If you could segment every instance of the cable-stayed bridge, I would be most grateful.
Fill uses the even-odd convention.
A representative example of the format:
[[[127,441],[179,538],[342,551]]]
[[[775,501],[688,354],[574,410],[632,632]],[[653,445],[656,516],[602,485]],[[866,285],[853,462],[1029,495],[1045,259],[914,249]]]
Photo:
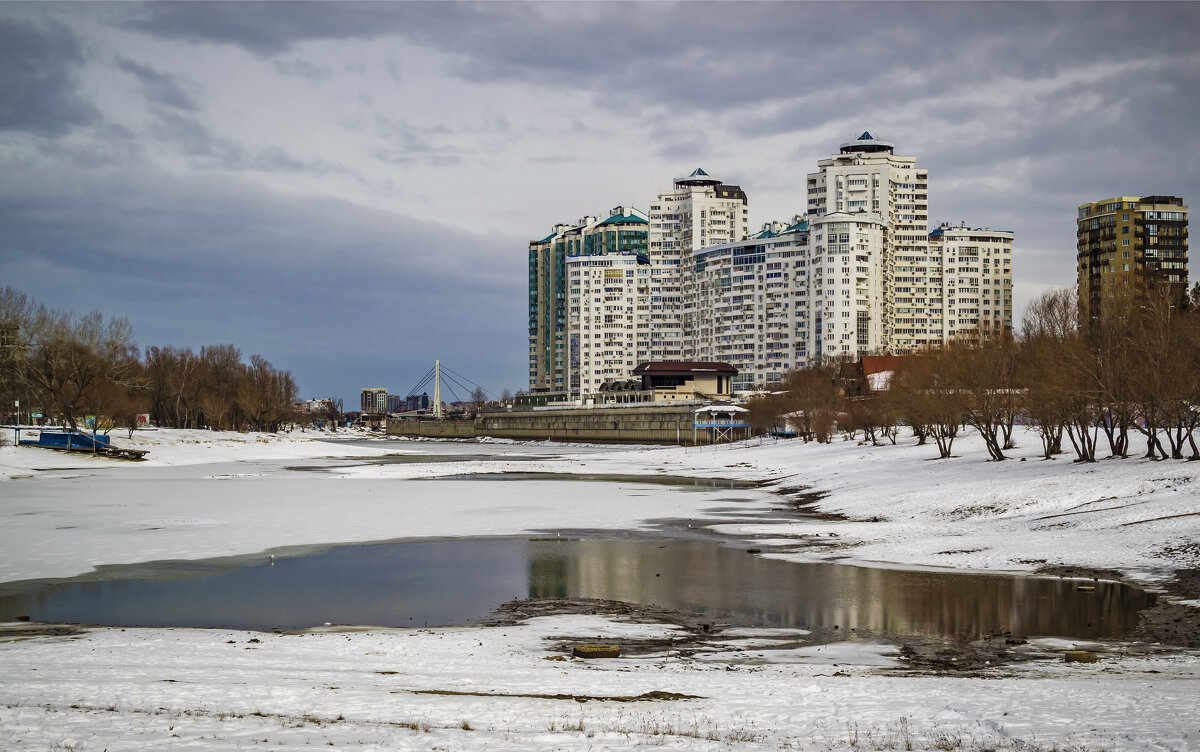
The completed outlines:
[[[443,395],[443,386],[457,402],[470,402],[477,394],[481,394],[489,400],[498,400],[498,396],[470,379],[442,364],[440,360],[436,360],[434,365],[408,393],[407,398],[427,391],[428,385],[433,382],[432,412],[435,418],[444,418],[442,407]],[[462,390],[462,396],[455,388]]]

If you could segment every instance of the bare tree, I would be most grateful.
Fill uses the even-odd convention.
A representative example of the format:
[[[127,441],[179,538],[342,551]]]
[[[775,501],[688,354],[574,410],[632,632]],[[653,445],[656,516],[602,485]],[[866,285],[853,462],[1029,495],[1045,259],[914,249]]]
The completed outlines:
[[[1147,444],[1146,459],[1166,459],[1171,455],[1163,448],[1159,432],[1169,428],[1178,379],[1174,362],[1179,355],[1177,309],[1165,289],[1138,296],[1125,319],[1129,331],[1128,346],[1131,353],[1128,387],[1128,392],[1139,420],[1133,422],[1133,427],[1145,437]]]
[[[830,443],[836,424],[842,401],[828,369],[809,367],[790,371],[784,379],[783,386],[790,396],[786,403],[790,417],[796,424],[801,435],[806,441],[814,439],[821,443]]]
[[[903,360],[893,375],[889,390],[897,410],[909,424],[921,426],[924,435],[934,440],[938,448],[940,458],[950,458],[953,444],[963,423],[965,410],[961,390],[954,384],[951,359],[945,350],[933,349]]]
[[[337,403],[334,399],[326,399],[321,404],[317,411],[317,415],[331,430],[336,431],[339,424],[342,421],[343,417]]]
[[[238,383],[245,373],[245,367],[241,361],[241,351],[231,344],[202,347],[199,357],[200,365],[198,408],[202,411],[205,423],[213,430],[229,430],[239,428],[245,419],[238,413],[237,394]]]
[[[13,288],[5,286],[0,289],[0,397],[4,408],[26,395],[29,390],[22,388],[22,370],[25,364],[29,345],[29,328],[35,310],[24,294]]]
[[[289,372],[277,370],[264,358],[258,354],[251,356],[251,362],[243,378],[239,381],[237,395],[238,402],[246,414],[252,426],[262,431],[277,432],[292,416],[297,394],[295,382]]]
[[[1041,439],[1044,459],[1051,459],[1062,452],[1062,439],[1067,421],[1068,403],[1073,387],[1064,363],[1066,338],[1074,334],[1075,320],[1064,321],[1063,317],[1078,309],[1073,291],[1062,289],[1050,291],[1033,300],[1027,308],[1022,325],[1022,354],[1018,377],[1025,391],[1025,412],[1038,429]]]
[[[788,400],[785,395],[775,394],[767,394],[754,397],[747,402],[749,412],[748,417],[755,433],[766,433],[782,430],[789,410]]]
[[[486,394],[481,387],[475,387],[470,395],[470,399],[473,411],[476,416],[482,415],[484,409],[488,402]]]
[[[982,438],[992,460],[999,461],[1007,458],[1002,451],[1011,444],[1011,433],[1018,400],[1016,378],[1016,350],[1010,337],[1004,336],[987,337],[982,334],[976,338],[948,343],[936,356],[941,383],[953,390],[955,397],[961,400],[963,411],[963,421],[975,428]]]
[[[1026,312],[1022,327],[1022,350],[1021,379],[1026,395],[1026,411],[1041,433],[1044,457],[1049,458],[1062,452],[1062,437],[1065,431],[1080,462],[1095,461],[1100,426],[1103,414],[1103,391],[1104,368],[1094,348],[1078,329],[1078,298],[1073,290],[1063,288],[1049,291],[1031,302]]]

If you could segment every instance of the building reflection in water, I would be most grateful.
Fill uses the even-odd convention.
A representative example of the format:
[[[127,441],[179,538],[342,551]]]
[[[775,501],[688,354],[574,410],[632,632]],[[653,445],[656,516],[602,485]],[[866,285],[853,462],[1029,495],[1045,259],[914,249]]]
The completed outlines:
[[[0,622],[28,616],[35,620],[117,625],[261,628],[301,628],[325,623],[409,626],[462,624],[484,618],[510,599],[584,597],[658,605],[733,623],[801,628],[853,630],[882,636],[937,635],[969,639],[993,633],[1083,638],[1118,638],[1137,624],[1137,612],[1153,603],[1153,596],[1120,584],[1087,582],[1088,590],[1079,590],[1080,581],[890,570],[834,564],[800,564],[771,559],[708,541],[457,539],[452,540],[341,546],[303,555],[205,562],[187,561],[105,567],[103,573],[54,581],[7,583],[0,586]]]
[[[529,592],[534,597],[596,597],[650,604],[768,626],[848,630],[888,636],[945,635],[968,639],[1004,632],[1028,636],[1059,636],[1086,639],[1119,637],[1137,625],[1137,613],[1153,603],[1153,595],[1115,583],[1085,583],[1095,590],[1080,590],[1078,580],[914,571],[815,563],[788,563],[705,542],[550,541],[535,543],[531,549]]]

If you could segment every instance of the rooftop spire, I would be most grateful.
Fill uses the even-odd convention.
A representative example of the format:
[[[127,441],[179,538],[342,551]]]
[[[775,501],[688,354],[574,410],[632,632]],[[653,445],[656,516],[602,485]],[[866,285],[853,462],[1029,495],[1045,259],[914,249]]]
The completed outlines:
[[[702,168],[698,167],[685,178],[678,178],[674,181],[676,187],[693,186],[712,186],[721,185],[723,181],[709,174]]]
[[[856,140],[841,144],[840,148],[840,152],[844,154],[865,153],[894,153],[894,144],[890,142],[884,141],[879,139],[868,131],[864,131]]]

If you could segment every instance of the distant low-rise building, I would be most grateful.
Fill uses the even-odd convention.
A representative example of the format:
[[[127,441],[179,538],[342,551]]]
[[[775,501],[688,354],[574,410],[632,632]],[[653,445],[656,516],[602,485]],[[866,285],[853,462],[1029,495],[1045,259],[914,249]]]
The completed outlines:
[[[386,415],[388,408],[388,390],[385,388],[363,388],[361,395],[361,400],[360,405],[363,416],[379,416]]]
[[[408,412],[420,411],[429,409],[431,402],[428,393],[423,393],[419,395],[409,395],[405,400],[404,410]]]
[[[897,356],[893,355],[873,356],[864,355],[856,361],[841,363],[836,383],[841,393],[850,398],[862,397],[887,391],[890,386],[891,378],[904,359],[911,356]]]
[[[315,414],[320,413],[336,412],[337,414],[341,414],[343,410],[343,400],[339,398],[332,398],[326,398],[312,399],[304,401],[304,407],[307,412]]]
[[[656,361],[641,363],[634,369],[633,376],[640,380],[640,389],[643,394],[653,394],[654,402],[667,402],[683,400],[701,400],[728,399],[732,398],[734,381],[739,370],[728,363],[717,362]]]

